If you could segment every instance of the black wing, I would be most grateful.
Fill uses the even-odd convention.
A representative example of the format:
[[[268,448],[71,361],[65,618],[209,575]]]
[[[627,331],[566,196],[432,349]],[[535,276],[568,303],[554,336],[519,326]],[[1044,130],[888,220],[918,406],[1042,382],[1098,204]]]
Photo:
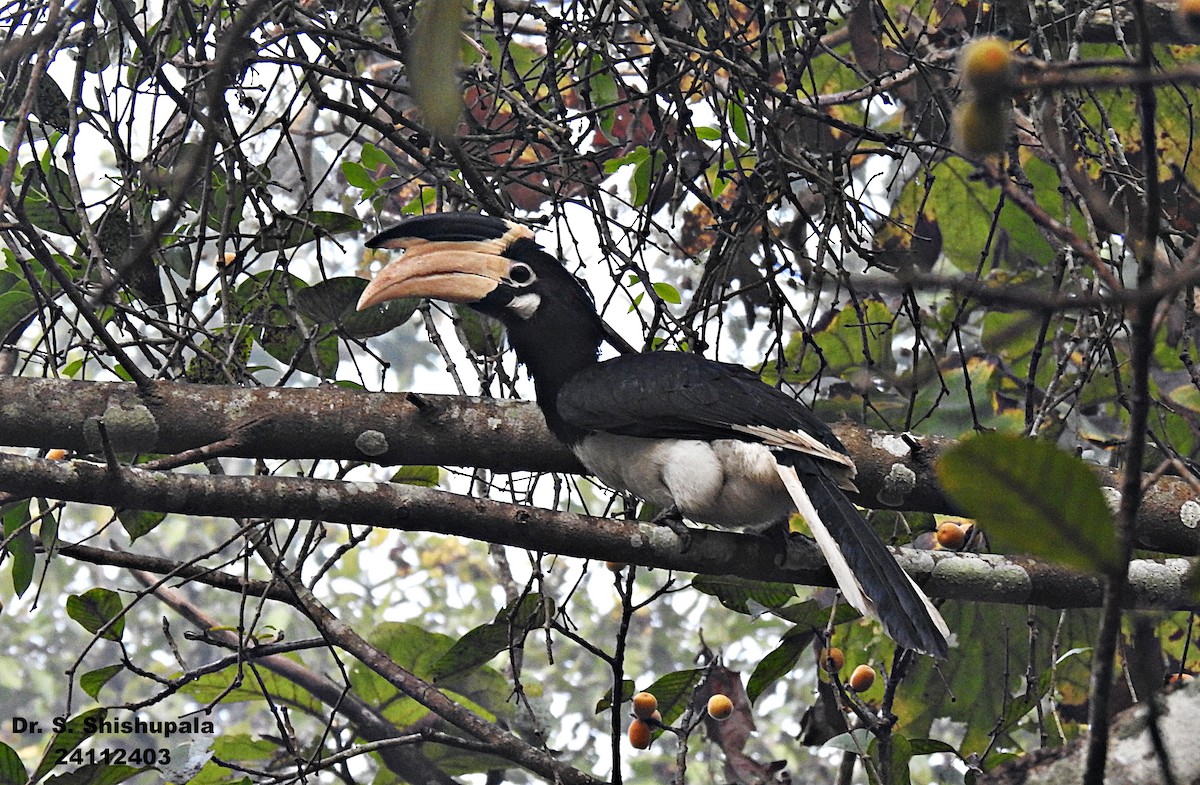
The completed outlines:
[[[557,411],[566,422],[582,430],[651,438],[675,438],[760,440],[734,427],[762,427],[782,432],[804,432],[828,448],[844,454],[846,450],[823,421],[801,402],[763,382],[753,371],[737,365],[721,363],[683,352],[659,352],[620,356],[597,364],[574,375],[562,388],[557,397]]]
[[[853,473],[848,457],[841,466],[830,465],[847,452],[826,424],[800,402],[761,381],[751,370],[684,353],[666,352],[622,356],[594,365],[574,375],[561,389],[557,398],[557,412],[568,425],[586,432],[604,432],[645,438],[738,439],[763,442],[776,448],[779,475],[797,478],[788,489],[799,510],[807,497],[815,514],[805,515],[814,531],[820,525],[833,539],[833,552],[822,549],[848,599],[864,592],[870,603],[856,602],[860,612],[880,618],[889,634],[901,645],[945,658],[947,647],[945,622],[895,561],[874,530],[839,489],[839,478]],[[784,438],[799,431],[826,449],[824,454],[807,446],[805,440]]]

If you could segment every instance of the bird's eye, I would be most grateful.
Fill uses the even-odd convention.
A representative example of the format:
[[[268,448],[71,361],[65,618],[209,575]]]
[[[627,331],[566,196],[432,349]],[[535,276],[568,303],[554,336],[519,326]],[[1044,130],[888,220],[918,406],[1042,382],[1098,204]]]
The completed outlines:
[[[512,283],[522,286],[532,283],[536,276],[532,270],[528,265],[521,263],[515,263],[511,265],[508,274],[508,278]]]

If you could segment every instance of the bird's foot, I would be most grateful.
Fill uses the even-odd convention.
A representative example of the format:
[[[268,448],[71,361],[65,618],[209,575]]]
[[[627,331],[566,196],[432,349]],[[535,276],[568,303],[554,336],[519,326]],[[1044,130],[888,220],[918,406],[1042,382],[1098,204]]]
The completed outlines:
[[[778,526],[773,526],[760,533],[776,540],[781,546],[776,558],[779,567],[797,569],[813,566],[815,560],[822,558],[813,539],[803,533],[790,531],[785,523]]]
[[[667,526],[681,541],[681,552],[686,552],[690,549],[692,542],[692,536],[690,530],[683,522],[683,516],[676,505],[672,505],[657,513],[651,520],[652,524]]]

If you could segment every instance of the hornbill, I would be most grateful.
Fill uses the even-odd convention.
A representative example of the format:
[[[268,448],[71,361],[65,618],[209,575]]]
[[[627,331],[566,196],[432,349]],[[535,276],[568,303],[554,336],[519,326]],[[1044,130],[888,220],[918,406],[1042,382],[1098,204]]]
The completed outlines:
[[[403,255],[387,264],[364,289],[358,309],[401,297],[426,297],[465,304],[504,323],[510,344],[533,378],[538,404],[551,431],[571,449],[588,471],[615,488],[626,490],[672,514],[723,527],[761,530],[799,512],[808,524],[847,601],[865,615],[880,619],[886,632],[901,646],[945,658],[949,631],[937,610],[908,576],[841,488],[853,489],[854,463],[828,426],[800,402],[768,384],[748,369],[682,352],[633,353],[598,361],[606,329],[588,292],[560,261],[543,250],[523,225],[475,213],[438,213],[411,218],[368,240],[368,247],[403,250]]]

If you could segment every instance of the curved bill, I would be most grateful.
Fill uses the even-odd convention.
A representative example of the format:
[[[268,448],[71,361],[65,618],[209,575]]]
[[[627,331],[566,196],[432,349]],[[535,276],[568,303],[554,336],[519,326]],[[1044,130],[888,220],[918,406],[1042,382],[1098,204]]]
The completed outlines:
[[[388,246],[403,249],[404,255],[389,263],[378,273],[361,294],[356,308],[360,311],[373,305],[404,297],[427,297],[454,303],[471,303],[481,300],[493,291],[509,271],[510,260],[495,253],[495,242],[445,241],[431,241],[409,237]]]

